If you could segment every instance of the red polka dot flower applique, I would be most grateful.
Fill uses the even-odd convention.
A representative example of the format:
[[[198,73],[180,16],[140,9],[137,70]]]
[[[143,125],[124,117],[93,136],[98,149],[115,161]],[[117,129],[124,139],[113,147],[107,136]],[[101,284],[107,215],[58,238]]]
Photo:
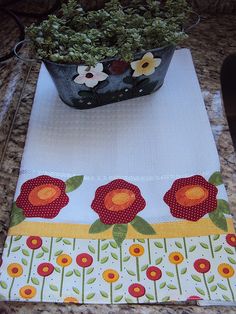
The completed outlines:
[[[107,184],[100,187],[96,190],[94,199],[91,205],[92,209],[99,215],[99,219],[92,224],[89,231],[91,233],[98,233],[103,232],[113,227],[112,233],[117,245],[120,246],[126,237],[128,229],[128,223],[137,231],[142,234],[155,234],[154,230],[150,224],[142,218],[136,215],[146,207],[146,203],[138,187],[122,179],[116,179]]]
[[[43,175],[32,179],[28,180],[21,186],[21,190],[19,195],[16,200],[13,204],[11,215],[11,222],[10,227],[14,226],[22,222],[26,218],[32,218],[39,217],[48,219],[52,219],[56,217],[64,207],[68,204],[69,200],[67,193],[71,192],[78,188],[82,184],[83,176],[75,176],[70,178],[65,182],[59,179],[51,177],[52,176]]]
[[[181,178],[174,181],[171,188],[166,193],[163,198],[165,202],[169,207],[172,215],[177,218],[184,219],[191,221],[197,221],[207,214],[209,214],[209,217],[214,224],[219,228],[225,231],[229,230],[228,229],[225,214],[230,214],[228,203],[222,199],[217,199],[217,195],[218,191],[217,186],[223,183],[219,172],[215,172],[207,182],[204,177],[197,175],[185,178]]]

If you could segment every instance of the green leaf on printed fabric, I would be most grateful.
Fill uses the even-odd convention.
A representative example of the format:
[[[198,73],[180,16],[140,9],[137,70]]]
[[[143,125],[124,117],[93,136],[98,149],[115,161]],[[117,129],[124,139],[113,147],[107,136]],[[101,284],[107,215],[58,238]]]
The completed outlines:
[[[148,293],[144,295],[148,298],[146,299],[153,300],[154,300],[154,296],[151,294]]]
[[[59,273],[61,272],[61,271],[59,267],[54,267],[54,270]]]
[[[102,263],[100,264],[105,264],[107,262],[109,258],[108,256],[104,257],[103,257],[100,262]]]
[[[187,268],[183,268],[181,271],[182,276],[183,275],[186,274],[187,270]]]
[[[70,241],[67,239],[63,239],[63,243],[67,245],[71,245],[72,244],[71,241]]]
[[[220,237],[220,235],[218,234],[216,235],[214,235],[213,238],[214,241],[218,240]]]
[[[87,301],[88,300],[92,299],[95,295],[95,293],[89,293],[86,297]]]
[[[135,230],[142,234],[149,235],[157,234],[153,228],[147,221],[142,218],[138,216],[136,216],[130,223]]]
[[[55,252],[54,256],[58,256],[63,253],[63,250],[59,250]]]
[[[224,295],[221,296],[223,297],[225,301],[231,301],[231,300],[228,296]]]
[[[157,258],[155,262],[156,265],[158,265],[162,262],[163,258],[159,257],[161,258]]]
[[[192,279],[198,282],[201,282],[202,281],[200,277],[196,275],[191,275]]]
[[[217,209],[218,207],[220,211],[221,210],[224,214],[231,214],[229,206],[229,203],[226,201],[222,199],[218,199],[217,202]]]
[[[196,248],[196,245],[194,245],[189,248],[189,252],[193,252]]]
[[[227,221],[225,217],[223,212],[221,211],[219,207],[217,207],[214,211],[209,213],[209,217],[213,223],[214,224],[219,228],[225,231],[228,231]]]
[[[236,260],[232,259],[234,258],[228,257],[229,262],[233,264],[236,264]]]
[[[111,255],[115,260],[118,260],[118,258],[117,254],[112,252]]]
[[[194,288],[202,295],[205,296],[205,294],[204,290],[198,287]]]
[[[163,247],[162,243],[158,242],[154,242],[154,245],[159,248],[163,248]]]
[[[216,186],[223,184],[223,182],[222,177],[220,172],[214,172],[210,177],[208,181],[210,183]]]
[[[28,263],[26,259],[22,258],[21,261],[23,265],[27,266]]]
[[[43,246],[42,245],[42,249],[44,253],[48,253],[49,251],[47,247]]]
[[[100,219],[98,219],[90,226],[89,233],[95,234],[93,233],[100,233],[105,231],[112,227],[113,225],[106,224],[102,223]]]
[[[15,247],[10,251],[12,252],[16,252],[22,247],[18,246],[16,247]]]
[[[205,249],[209,249],[209,248],[208,244],[201,242],[200,241],[200,245]]]
[[[164,282],[160,284],[159,288],[162,289],[166,286],[166,282]]]
[[[6,242],[4,244],[4,248],[7,248],[8,246]]]
[[[209,284],[213,282],[215,277],[213,276],[215,275],[212,275],[208,277],[207,281]]]
[[[39,281],[36,277],[32,277],[31,280],[32,283],[36,285],[39,285]]]
[[[101,297],[108,298],[108,294],[104,291],[101,291],[100,289],[100,294],[103,296]]]
[[[8,286],[7,286],[6,282],[2,281],[0,281],[0,285],[3,289],[7,289]]]
[[[172,277],[174,277],[174,274],[172,272],[166,271],[167,276]]]
[[[114,300],[114,302],[118,302],[122,300],[123,296],[124,295],[118,295],[120,296],[116,296]]]
[[[36,257],[36,258],[40,258],[44,256],[44,254],[45,253],[41,252],[37,254]]]
[[[66,272],[65,276],[68,277],[72,276],[73,275],[73,271],[69,271],[67,272]]]
[[[145,243],[145,240],[143,239],[137,239],[137,241],[141,243]]]
[[[81,277],[81,274],[79,270],[75,269],[74,268],[74,273],[77,277]]]
[[[219,245],[215,247],[214,252],[218,252],[222,249],[222,245]]]
[[[66,189],[65,192],[68,193],[73,191],[79,187],[82,183],[84,178],[84,176],[74,176],[66,180],[65,185],[66,185]]]
[[[17,241],[21,239],[23,237],[21,236],[16,236],[14,239],[14,241]]]
[[[60,237],[56,239],[56,241],[57,243],[61,241],[62,239],[62,237]]]
[[[141,271],[145,271],[148,267],[148,264],[146,264],[141,267]]]
[[[161,302],[166,302],[170,300],[170,298],[171,297],[167,296],[163,298],[162,298]]]
[[[182,244],[179,242],[175,241],[175,245],[179,248],[181,249],[182,248]]]
[[[28,251],[29,250],[23,249],[22,250],[23,255],[28,256],[30,255]]]
[[[15,202],[14,201],[12,208],[10,219],[10,227],[11,227],[15,226],[19,224],[23,221],[25,220],[25,215],[24,217],[23,211],[22,209],[17,207]]]
[[[87,275],[92,273],[94,271],[94,267],[90,267],[92,268],[88,268],[86,272]]]
[[[131,256],[126,256],[123,258],[123,262],[125,262],[129,261],[130,257]]]
[[[52,284],[49,285],[49,286],[52,291],[58,291],[58,290],[57,286],[56,286]]]
[[[131,270],[127,270],[127,273],[132,276],[135,276],[136,275],[135,272],[134,272]]]
[[[126,303],[130,304],[134,303],[132,299],[127,297],[128,298],[125,298]]]
[[[106,250],[108,248],[109,244],[110,243],[104,243],[101,248],[102,250]]]
[[[172,284],[168,284],[167,287],[172,290],[174,290],[178,288]]]
[[[111,246],[112,247],[116,249],[118,247],[116,243],[117,242],[111,241],[109,242]]]
[[[96,280],[96,278],[90,278],[87,282],[87,284],[93,284]]]
[[[80,293],[80,291],[75,287],[72,288],[75,293],[79,295]]]
[[[227,289],[227,287],[223,284],[219,283],[217,284],[219,288],[226,291]]]
[[[215,292],[217,290],[217,286],[215,285],[214,285],[210,287],[210,291],[213,292]]]
[[[113,237],[119,248],[121,246],[126,237],[128,229],[128,225],[126,224],[115,224],[113,228],[112,234],[113,232]]]
[[[123,284],[119,284],[115,286],[115,290],[118,290],[122,288],[123,286]]]
[[[233,255],[234,253],[234,252],[231,248],[225,247],[224,250],[229,254]]]
[[[95,249],[92,245],[88,245],[88,248],[91,253],[95,254]]]

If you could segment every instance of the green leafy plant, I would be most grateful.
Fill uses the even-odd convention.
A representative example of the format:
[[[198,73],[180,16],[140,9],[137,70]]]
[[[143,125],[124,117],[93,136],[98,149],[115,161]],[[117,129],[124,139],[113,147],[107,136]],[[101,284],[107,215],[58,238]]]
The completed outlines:
[[[146,0],[137,0],[129,1],[128,4],[118,0],[113,0],[105,1],[104,8],[98,10],[88,11],[83,9],[77,0],[69,0],[67,4],[63,4],[57,16],[52,14],[38,25],[33,24],[27,29],[27,33],[38,58],[45,59],[61,63],[84,63],[91,66],[104,59],[114,57],[127,61],[131,61],[135,53],[171,44],[176,44],[188,37],[183,30],[183,26],[189,15],[190,9],[185,0],[168,0],[164,1]]]

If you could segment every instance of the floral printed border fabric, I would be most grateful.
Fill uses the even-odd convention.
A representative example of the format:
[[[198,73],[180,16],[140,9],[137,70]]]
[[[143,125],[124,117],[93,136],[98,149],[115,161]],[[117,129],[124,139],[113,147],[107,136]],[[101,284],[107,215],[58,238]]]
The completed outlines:
[[[190,300],[235,302],[236,292],[236,236],[225,190],[219,170],[218,158],[203,103],[196,85],[196,77],[192,70],[192,62],[188,51],[176,52],[170,67],[167,83],[156,95],[135,102],[130,107],[117,104],[91,112],[89,119],[93,121],[98,134],[108,140],[96,143],[91,135],[63,136],[61,132],[69,135],[71,121],[76,122],[71,114],[71,110],[60,103],[51,81],[43,67],[41,72],[29,128],[25,150],[11,215],[11,222],[2,258],[0,272],[0,296],[2,300],[91,303],[143,303],[174,302]],[[135,121],[125,128],[126,142],[133,138],[133,130],[139,130],[139,141],[147,151],[148,158],[137,148],[138,142],[133,147],[133,165],[128,166],[131,151],[110,147],[111,142],[125,144],[119,123],[124,113],[128,122],[136,114]],[[172,127],[168,127],[159,120],[164,129],[156,129],[155,117],[161,116],[167,118],[168,108],[177,100],[183,99],[184,112],[172,119]],[[191,86],[184,93],[175,76],[176,69]],[[72,111],[79,120],[82,134],[87,128],[88,113],[78,115]],[[104,125],[104,114],[117,121]],[[144,113],[143,108],[147,99],[153,104]],[[199,123],[191,130],[190,125],[194,125],[193,116],[199,118]],[[175,81],[175,95],[169,96],[169,92]],[[148,127],[143,129],[142,116],[144,114]],[[93,155],[95,164],[91,164],[92,159],[86,157],[87,152]],[[189,133],[180,128],[182,124],[188,125]],[[191,144],[185,149],[179,147],[182,142]],[[153,144],[159,145],[159,150],[166,152],[162,156]],[[102,155],[105,162],[98,163]],[[49,83],[43,86],[43,78]],[[119,162],[124,157],[127,162]],[[145,147],[147,138],[150,144]],[[152,136],[145,133],[148,129]],[[42,107],[46,102],[48,106]],[[159,158],[156,163],[155,156]]]

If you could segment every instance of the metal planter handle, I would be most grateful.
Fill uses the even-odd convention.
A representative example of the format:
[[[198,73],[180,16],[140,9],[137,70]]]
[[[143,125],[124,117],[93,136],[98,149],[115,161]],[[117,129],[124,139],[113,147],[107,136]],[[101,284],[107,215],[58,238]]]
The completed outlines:
[[[195,15],[195,22],[193,24],[186,28],[183,28],[183,30],[187,33],[194,28],[199,24],[201,20],[201,16],[197,13],[194,11],[192,11],[191,13],[194,17]]]
[[[33,59],[25,58],[20,56],[17,51],[19,47],[20,47],[25,43],[30,42],[30,40],[27,40],[25,39],[17,43],[13,49],[15,55],[18,59],[23,61],[24,62],[28,63],[33,62],[38,62],[41,60],[37,59]]]

